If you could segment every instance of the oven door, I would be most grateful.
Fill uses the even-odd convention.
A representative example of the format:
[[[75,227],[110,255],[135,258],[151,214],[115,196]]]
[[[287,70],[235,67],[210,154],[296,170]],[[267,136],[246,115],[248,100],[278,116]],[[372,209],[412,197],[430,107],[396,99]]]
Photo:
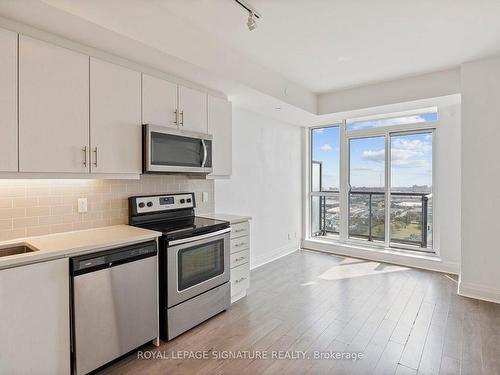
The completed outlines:
[[[144,172],[152,173],[171,172],[198,173],[212,173],[212,136],[205,134],[184,131],[160,126],[148,125],[143,125],[143,152]]]
[[[224,283],[229,281],[229,272],[230,268],[229,264],[230,244],[230,227],[219,231],[199,236],[169,242],[167,249],[167,307],[171,307],[191,298],[201,294]]]

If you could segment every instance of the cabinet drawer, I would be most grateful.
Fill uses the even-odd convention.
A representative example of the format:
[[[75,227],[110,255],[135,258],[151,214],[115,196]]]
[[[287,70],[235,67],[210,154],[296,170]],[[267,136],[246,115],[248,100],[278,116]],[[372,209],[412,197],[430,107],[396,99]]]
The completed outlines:
[[[231,254],[230,261],[230,267],[233,268],[249,262],[249,250],[247,249],[242,251],[241,251]]]
[[[248,236],[249,232],[249,224],[248,222],[245,222],[241,223],[235,224],[231,226],[231,238],[236,238],[244,236]]]
[[[231,296],[236,295],[249,288],[249,279],[250,275],[249,264],[247,263],[231,269],[230,273],[231,291]]]
[[[231,239],[231,254],[244,250],[249,248],[249,239],[248,235],[243,237],[235,238],[236,239]]]

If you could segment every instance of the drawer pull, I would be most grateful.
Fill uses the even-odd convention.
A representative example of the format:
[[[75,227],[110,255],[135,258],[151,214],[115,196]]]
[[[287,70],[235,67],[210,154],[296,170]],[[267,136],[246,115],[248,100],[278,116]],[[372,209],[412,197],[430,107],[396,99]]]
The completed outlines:
[[[239,229],[234,231],[236,232],[234,233],[238,233],[243,232],[246,230],[244,229]]]
[[[241,261],[246,259],[246,257],[239,257],[241,258],[237,258],[236,257],[235,262]]]
[[[240,247],[245,245],[247,243],[243,242],[242,243],[236,244],[235,243],[234,247]]]
[[[243,277],[235,281],[235,283],[239,283],[244,281],[245,279],[246,281],[246,277]]]

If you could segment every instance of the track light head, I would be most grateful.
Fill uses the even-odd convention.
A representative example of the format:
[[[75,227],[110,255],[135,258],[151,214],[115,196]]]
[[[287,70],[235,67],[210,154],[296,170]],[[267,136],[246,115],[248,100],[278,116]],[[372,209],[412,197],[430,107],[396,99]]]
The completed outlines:
[[[256,27],[257,29],[257,25],[254,13],[253,12],[249,12],[248,21],[247,19],[247,24],[249,31],[253,31]]]

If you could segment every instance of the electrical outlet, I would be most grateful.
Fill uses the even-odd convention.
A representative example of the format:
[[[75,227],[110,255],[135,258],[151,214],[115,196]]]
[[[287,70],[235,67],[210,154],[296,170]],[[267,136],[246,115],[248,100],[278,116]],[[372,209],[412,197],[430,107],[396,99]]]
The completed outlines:
[[[291,240],[291,233],[288,233],[288,240]]]
[[[88,212],[88,203],[87,198],[78,198],[78,213],[84,213]]]
[[[202,192],[202,202],[208,202],[209,198],[208,196],[208,192]]]

